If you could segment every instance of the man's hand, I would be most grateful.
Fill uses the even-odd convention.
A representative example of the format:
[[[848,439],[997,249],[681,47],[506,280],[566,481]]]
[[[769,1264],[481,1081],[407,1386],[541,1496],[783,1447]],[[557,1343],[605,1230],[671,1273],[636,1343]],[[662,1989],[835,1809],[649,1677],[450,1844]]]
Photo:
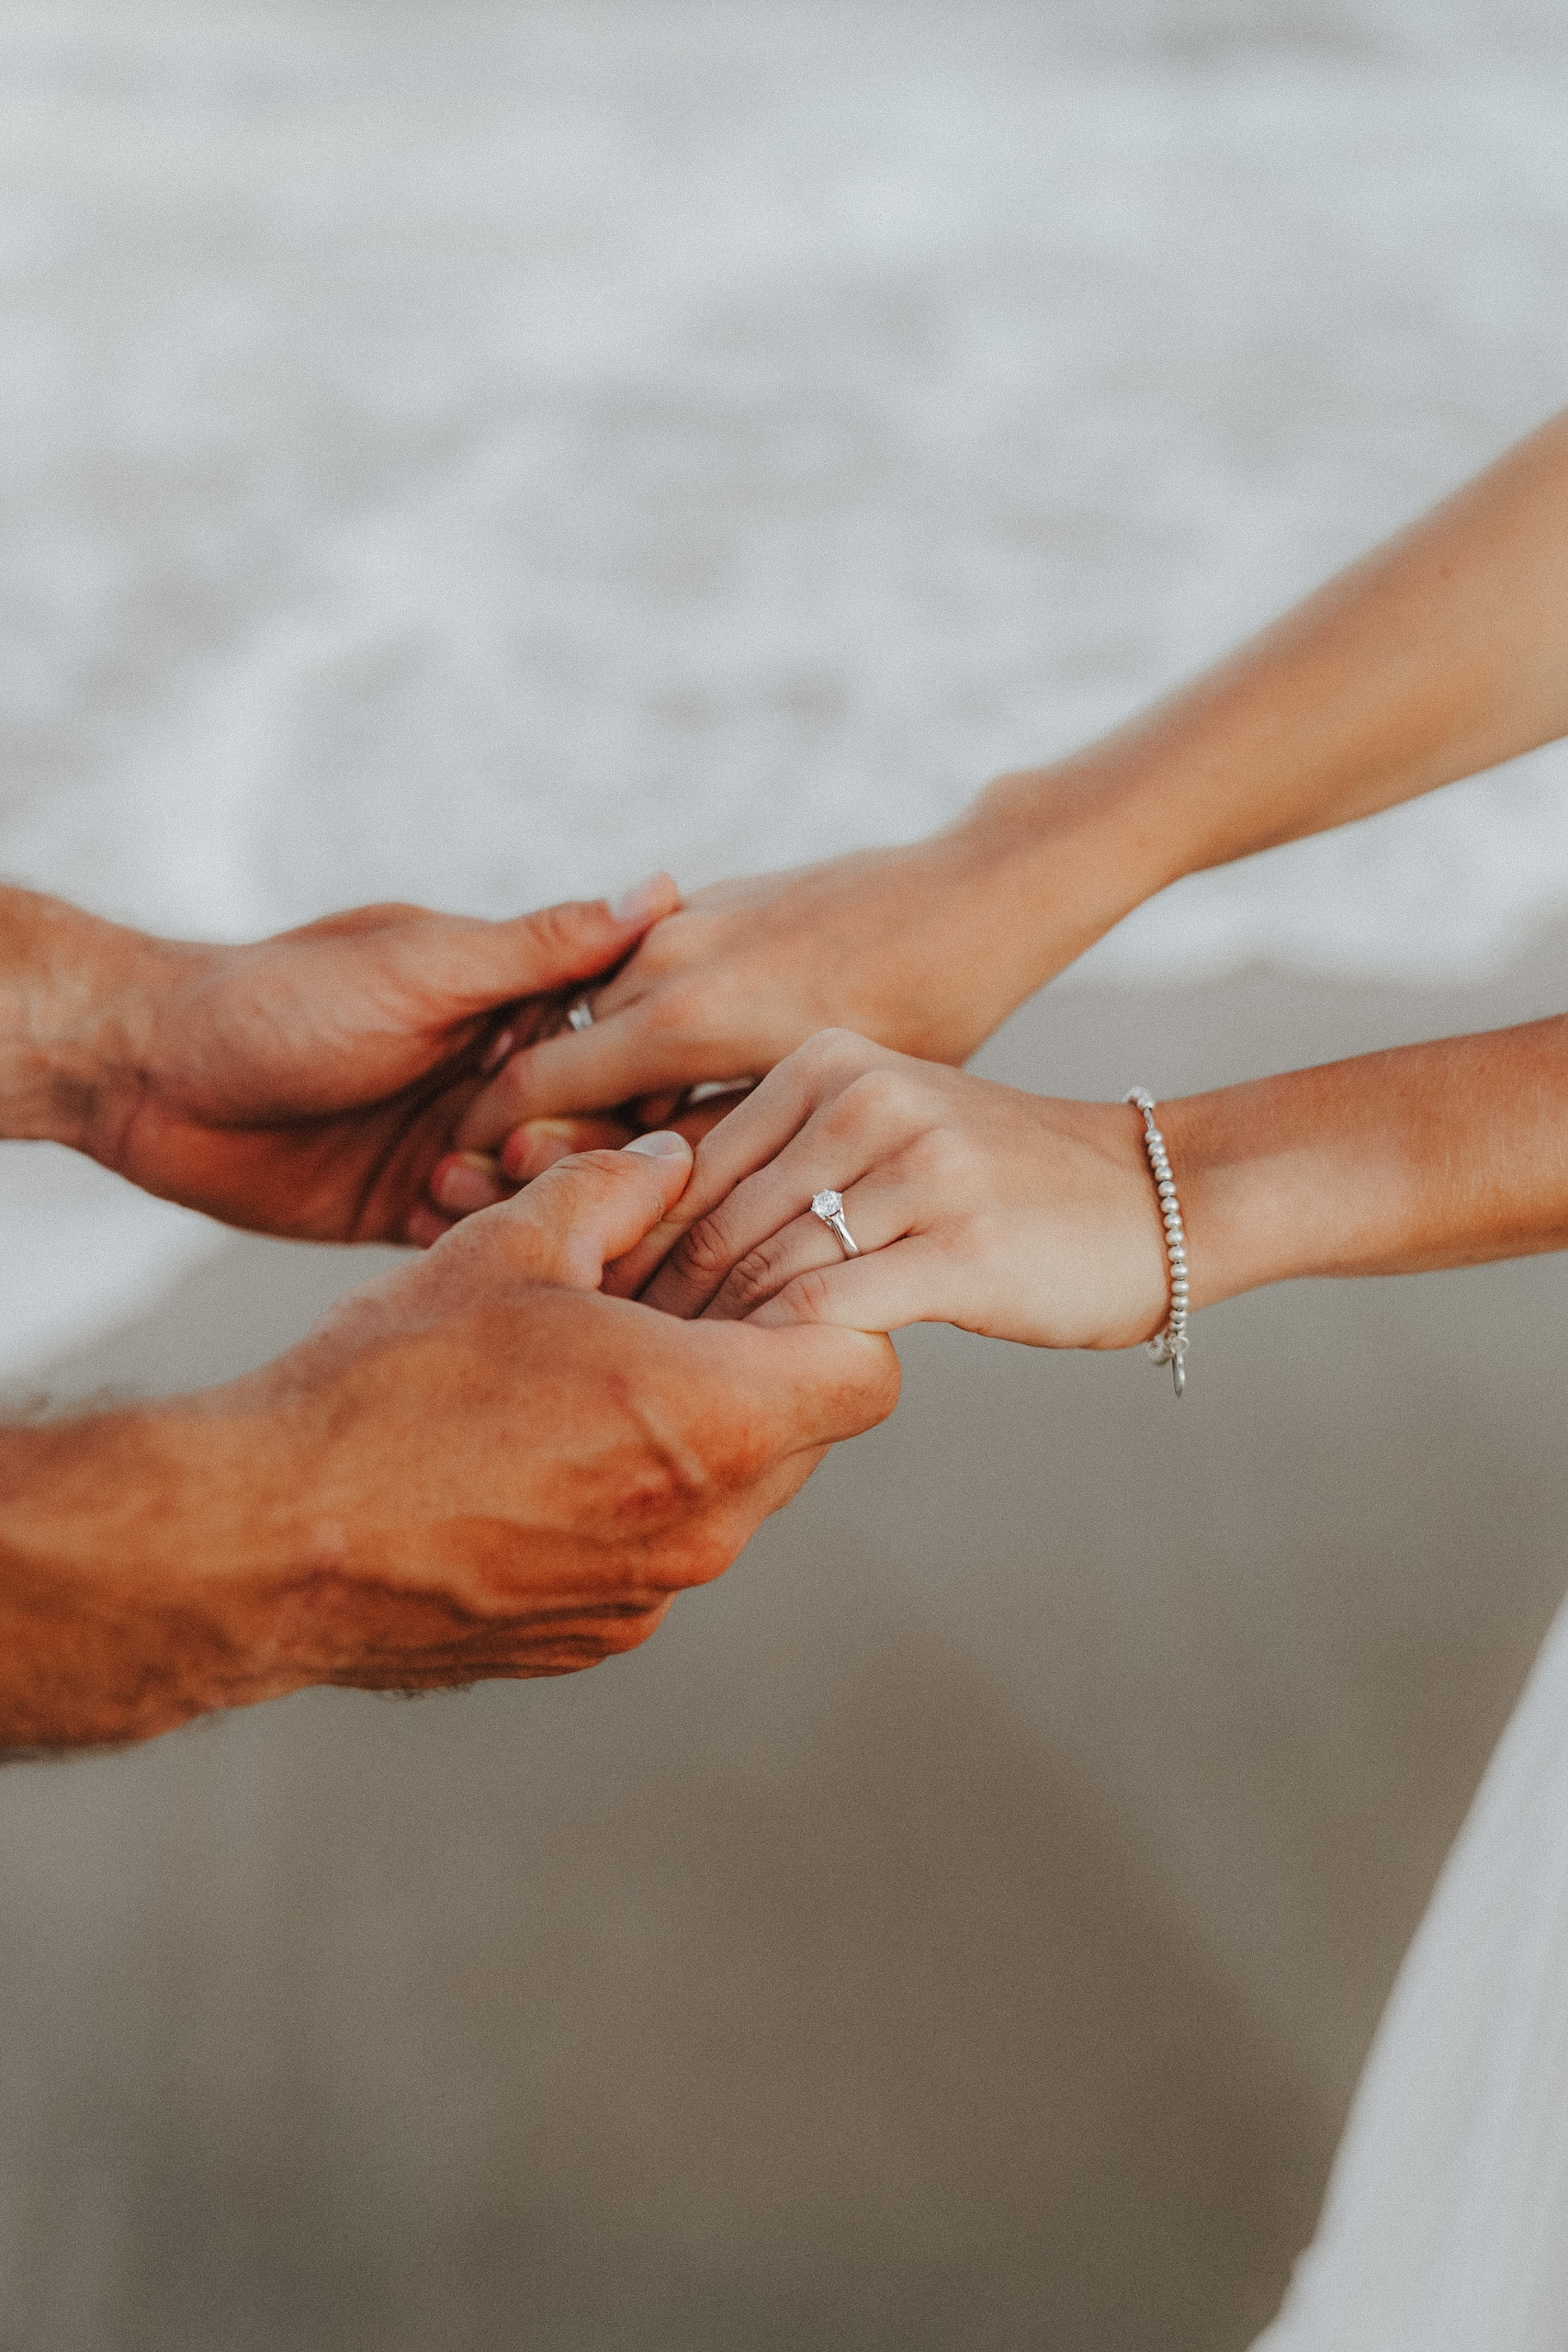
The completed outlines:
[[[559,906],[508,922],[488,922],[388,905],[341,914],[254,945],[211,948],[153,941],[18,891],[0,901],[0,983],[6,1107],[22,1094],[28,1115],[6,1117],[0,1131],[68,1140],[145,1189],[244,1227],[321,1240],[433,1240],[447,1225],[425,1198],[428,1181],[498,1059],[563,1023],[566,1004],[587,979],[615,969],[650,925],[680,904],[676,887],[661,874],[614,906],[599,901]]]
[[[318,1684],[412,1690],[571,1671],[636,1645],[656,1626],[674,1592],[718,1575],[766,1515],[793,1496],[829,1444],[883,1419],[897,1397],[897,1365],[886,1340],[846,1331],[690,1324],[596,1292],[605,1260],[626,1252],[668,1211],[687,1180],[691,1156],[676,1137],[648,1137],[640,1147],[564,1163],[518,1200],[468,1221],[417,1262],[346,1300],[314,1335],[261,1374],[203,1396],[91,1420],[9,1432],[0,1443],[7,1499],[0,1517],[0,1746],[15,1751],[146,1738],[196,1714]]]

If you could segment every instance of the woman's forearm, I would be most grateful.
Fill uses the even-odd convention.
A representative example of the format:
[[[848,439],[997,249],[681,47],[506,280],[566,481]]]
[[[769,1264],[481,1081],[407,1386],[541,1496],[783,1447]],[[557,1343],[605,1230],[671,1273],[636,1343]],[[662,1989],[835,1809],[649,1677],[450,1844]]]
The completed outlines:
[[[1568,1015],[1514,1029],[1417,1045],[1160,1104],[1160,1111],[1190,1238],[1193,1305],[1202,1306],[1247,1289],[1303,1276],[1408,1273],[1568,1248]]]
[[[1157,1104],[1186,1244],[1173,1255],[1168,1206],[1152,1179],[1143,1116],[1127,1103],[1034,1096],[897,1053],[844,1032],[823,1032],[782,1063],[701,1144],[691,1182],[665,1220],[611,1270],[614,1286],[682,1317],[834,1323],[866,1331],[934,1319],[1029,1345],[1121,1349],[1164,1331],[1178,1296],[1173,1270],[1185,1268],[1191,1306],[1303,1276],[1406,1273],[1568,1248],[1568,1015],[1509,1031],[1439,1041]],[[814,1205],[829,1170],[832,1201],[855,1247]]]
[[[840,1026],[921,1058],[960,1063],[1024,1000],[1140,903],[1182,876],[1371,814],[1568,733],[1568,412],[1405,533],[1343,574],[1216,668],[1081,754],[998,781],[951,828],[917,844],[710,888],[654,929],[610,981],[592,990],[592,1025],[541,1038],[514,1056],[469,1110],[459,1142],[478,1154],[505,1144],[507,1176],[527,1181],[564,1151],[605,1138],[573,1117],[638,1102],[657,1123],[694,1082],[765,1073],[818,1030]],[[493,1171],[443,1165],[436,1204],[456,1215],[480,1205],[502,1189]]]
[[[1505,761],[1568,732],[1568,413],[1540,429],[1435,511],[1337,577],[1217,667],[1085,752],[1043,770],[1007,777],[989,788],[955,831],[991,844],[1006,872],[1001,897],[1010,922],[1032,923],[1042,981],[1148,896],[1182,876],[1365,816]]]

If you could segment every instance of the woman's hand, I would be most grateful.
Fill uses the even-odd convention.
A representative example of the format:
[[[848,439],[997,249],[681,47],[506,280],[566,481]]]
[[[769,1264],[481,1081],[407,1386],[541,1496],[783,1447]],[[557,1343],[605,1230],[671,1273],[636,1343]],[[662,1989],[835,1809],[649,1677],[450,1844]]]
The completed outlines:
[[[521,1052],[473,1105],[459,1142],[487,1152],[522,1123],[554,1122],[508,1148],[511,1171],[525,1179],[583,1140],[570,1125],[578,1114],[627,1103],[648,1124],[660,1124],[680,1091],[697,1081],[763,1074],[820,1026],[840,1023],[906,1053],[956,1065],[1025,998],[1143,900],[1181,876],[1360,818],[1491,766],[1568,731],[1568,667],[1562,661],[1562,614],[1568,599],[1568,413],[1564,412],[1425,519],[1332,582],[1224,662],[1077,755],[993,784],[958,825],[916,846],[718,887],[656,930],[594,1000],[595,1026]]]
[[[827,1322],[874,1332],[921,1320],[943,1320],[986,1335],[1044,1346],[1116,1348],[1146,1340],[1165,1325],[1168,1295],[1162,1226],[1136,1113],[1129,1107],[1040,1098],[898,1055],[844,1031],[827,1031],[787,1057],[700,1146],[692,1180],[675,1209],[607,1273],[606,1286],[684,1317]],[[808,1211],[814,1194],[836,1189],[861,1255],[849,1261],[834,1234]]]
[[[592,1027],[544,1037],[517,1053],[468,1110],[458,1142],[467,1150],[489,1152],[508,1137],[504,1167],[513,1180],[528,1181],[563,1153],[610,1138],[579,1117],[624,1103],[649,1125],[667,1121],[684,1090],[697,1083],[761,1076],[825,1025],[850,1026],[878,1043],[941,1063],[961,1064],[1017,1005],[1094,933],[1059,936],[1048,897],[1018,871],[1016,830],[987,804],[985,814],[917,846],[862,854],[818,866],[724,883],[694,895],[681,911],[657,925],[605,986],[592,992]]]

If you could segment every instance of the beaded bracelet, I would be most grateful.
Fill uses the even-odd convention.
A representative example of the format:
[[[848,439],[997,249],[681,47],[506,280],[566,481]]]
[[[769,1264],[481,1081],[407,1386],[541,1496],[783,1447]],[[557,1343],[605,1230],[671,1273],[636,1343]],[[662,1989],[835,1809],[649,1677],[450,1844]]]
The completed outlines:
[[[1170,1280],[1169,1316],[1165,1332],[1146,1343],[1146,1351],[1156,1364],[1171,1363],[1176,1396],[1181,1397],[1185,1385],[1185,1360],[1189,1344],[1189,1277],[1185,1231],[1163,1135],[1155,1121],[1156,1100],[1145,1088],[1134,1087],[1122,1099],[1141,1110],[1145,1122],[1145,1145],[1161,1205]]]

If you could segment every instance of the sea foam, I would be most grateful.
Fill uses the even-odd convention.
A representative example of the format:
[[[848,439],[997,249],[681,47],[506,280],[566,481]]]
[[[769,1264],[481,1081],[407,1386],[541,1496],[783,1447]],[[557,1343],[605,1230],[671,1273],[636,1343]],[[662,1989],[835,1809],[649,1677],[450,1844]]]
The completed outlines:
[[[919,833],[949,817],[992,772],[1065,751],[1196,668],[1562,402],[1568,376],[1568,148],[1556,12],[1349,5],[1292,11],[1125,6],[1074,34],[1067,12],[976,0],[926,6],[546,5],[368,10],[175,0],[135,13],[96,4],[0,13],[0,429],[8,523],[0,554],[0,872],[169,933],[237,938],[374,897],[502,912],[671,867],[685,883]],[[1244,960],[1417,978],[1490,969],[1568,903],[1564,759],[1551,751],[1406,810],[1187,883],[1136,915],[1087,960],[1101,976],[1224,970]],[[28,1275],[0,1310],[0,1368],[37,1362],[165,1281],[215,1230],[85,1170],[60,1181],[32,1147],[0,1148],[0,1219]]]

